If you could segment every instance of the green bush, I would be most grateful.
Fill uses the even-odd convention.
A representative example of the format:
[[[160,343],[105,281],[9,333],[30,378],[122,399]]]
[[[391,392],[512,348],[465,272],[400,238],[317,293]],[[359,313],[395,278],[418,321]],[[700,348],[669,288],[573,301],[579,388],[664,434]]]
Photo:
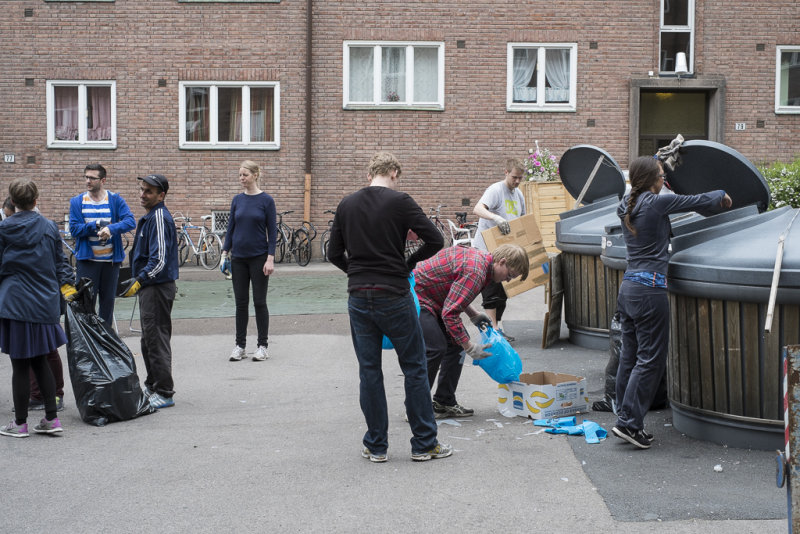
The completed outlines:
[[[768,165],[763,165],[758,167],[760,171],[766,180],[771,193],[771,203],[769,207],[770,210],[784,206],[790,206],[796,208],[800,208],[800,156],[793,161],[789,163],[776,162]]]

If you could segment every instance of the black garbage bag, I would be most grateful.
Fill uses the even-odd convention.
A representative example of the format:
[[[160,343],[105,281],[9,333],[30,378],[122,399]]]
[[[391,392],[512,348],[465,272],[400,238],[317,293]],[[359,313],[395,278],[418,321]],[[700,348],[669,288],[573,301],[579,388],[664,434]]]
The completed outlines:
[[[614,411],[614,406],[616,399],[616,375],[618,370],[620,355],[622,347],[622,334],[619,313],[615,313],[610,324],[609,335],[609,360],[605,369],[605,393],[603,399],[593,403],[592,410],[597,411],[610,412]],[[650,409],[655,410],[666,408],[669,404],[667,388],[667,374],[665,372],[660,382],[655,396],[651,404]]]
[[[65,328],[68,340],[67,355],[70,376],[77,406],[84,422],[97,426],[103,426],[107,423],[127,420],[154,412],[141,388],[133,355],[113,329],[94,313],[94,298],[91,291],[91,280],[83,277],[77,286],[78,292],[77,298],[66,307]]]

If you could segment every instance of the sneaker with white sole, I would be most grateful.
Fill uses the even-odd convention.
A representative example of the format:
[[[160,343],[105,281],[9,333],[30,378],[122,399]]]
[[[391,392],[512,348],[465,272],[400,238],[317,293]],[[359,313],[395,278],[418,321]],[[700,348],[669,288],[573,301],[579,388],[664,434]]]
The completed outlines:
[[[418,462],[427,460],[445,458],[451,456],[453,452],[453,449],[451,445],[441,443],[437,443],[437,445],[432,449],[428,451],[419,453],[412,453],[411,459]]]
[[[47,434],[51,434],[63,432],[63,429],[58,418],[56,417],[53,419],[48,421],[46,418],[42,418],[39,424],[33,427],[34,432],[38,433]]]
[[[252,357],[252,361],[263,361],[269,358],[268,349],[266,346],[258,346],[255,352]]]
[[[28,427],[27,423],[24,423],[18,426],[13,420],[8,423],[10,424],[0,427],[0,435],[3,435],[16,438],[24,438],[29,436]]]
[[[628,442],[641,449],[646,449],[650,448],[652,440],[648,438],[643,430],[634,430],[620,426],[614,426],[611,431],[618,437]]]
[[[161,409],[171,407],[175,405],[173,398],[169,397],[165,397],[157,393],[153,393],[149,398],[150,406],[156,409]]]
[[[372,463],[382,463],[387,461],[387,453],[374,453],[365,446],[362,450],[362,457],[369,459]]]
[[[235,346],[229,358],[229,361],[241,361],[246,355],[244,347]]]

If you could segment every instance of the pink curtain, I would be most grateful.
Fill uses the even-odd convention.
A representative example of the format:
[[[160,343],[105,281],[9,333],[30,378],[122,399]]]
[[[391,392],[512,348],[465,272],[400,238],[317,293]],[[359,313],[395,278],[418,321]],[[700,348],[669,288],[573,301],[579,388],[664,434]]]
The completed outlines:
[[[78,140],[78,86],[54,86],[55,111],[55,138],[58,140],[66,140],[73,141]]]
[[[102,87],[90,86],[87,89],[87,103],[89,107],[87,115],[87,137],[89,141],[107,141],[111,140],[111,91],[109,86]]]

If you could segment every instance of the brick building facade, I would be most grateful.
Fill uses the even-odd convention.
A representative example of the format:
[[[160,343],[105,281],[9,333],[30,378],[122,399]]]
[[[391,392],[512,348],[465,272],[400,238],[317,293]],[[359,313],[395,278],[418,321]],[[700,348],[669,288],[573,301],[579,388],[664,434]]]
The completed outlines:
[[[42,213],[60,221],[67,211],[67,198],[85,189],[81,173],[86,162],[101,162],[109,169],[109,189],[122,193],[139,216],[137,176],[159,171],[170,178],[169,208],[194,216],[225,209],[238,191],[237,168],[243,159],[255,159],[266,172],[262,187],[274,196],[279,210],[295,210],[286,220],[296,225],[304,213],[320,226],[340,198],[366,183],[365,166],[375,150],[392,150],[405,166],[401,184],[425,209],[445,203],[444,215],[472,207],[488,184],[501,178],[504,158],[524,155],[535,140],[558,156],[575,144],[594,144],[606,150],[625,168],[630,159],[678,133],[723,142],[757,163],[790,159],[800,154],[800,99],[797,94],[800,47],[800,5],[794,0],[737,1],[673,0],[598,2],[581,0],[537,1],[432,1],[372,2],[361,0],[254,1],[132,0],[117,1],[9,0],[0,23],[0,52],[5,62],[0,84],[0,151],[15,158],[0,167],[0,182],[27,175],[40,183]],[[265,122],[276,131],[245,147],[220,113],[217,145],[203,144],[215,120],[188,116],[222,103],[237,111],[250,94],[252,140],[256,138],[255,94],[266,94],[275,116]],[[111,138],[92,143],[78,127],[63,135],[64,118],[52,118],[64,97],[59,88],[76,89],[74,105],[82,118],[94,101],[96,81],[113,94],[113,134],[92,134]],[[685,52],[688,73],[676,77],[677,49]],[[776,104],[776,83],[788,84],[789,96]],[[195,85],[204,96],[201,104],[186,104]],[[781,57],[790,63],[781,74]]]

